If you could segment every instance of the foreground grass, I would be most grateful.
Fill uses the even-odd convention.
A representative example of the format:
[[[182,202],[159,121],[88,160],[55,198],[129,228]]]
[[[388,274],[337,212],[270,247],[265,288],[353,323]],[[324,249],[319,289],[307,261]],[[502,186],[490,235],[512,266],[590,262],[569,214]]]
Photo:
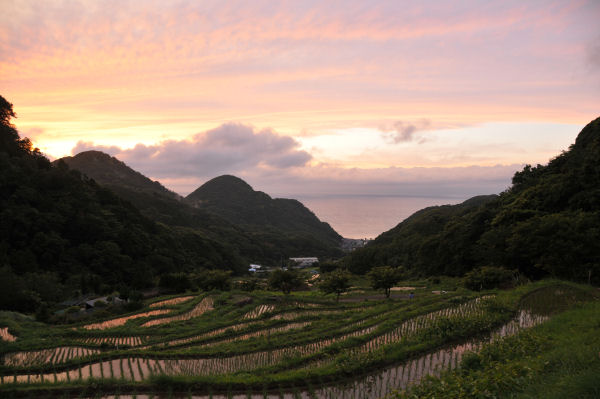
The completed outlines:
[[[443,374],[441,378],[428,378],[425,382],[406,391],[392,396],[398,398],[552,398],[600,398],[600,304],[596,301],[578,307],[556,316],[549,321],[531,330],[489,345],[479,353],[466,356],[460,369]]]

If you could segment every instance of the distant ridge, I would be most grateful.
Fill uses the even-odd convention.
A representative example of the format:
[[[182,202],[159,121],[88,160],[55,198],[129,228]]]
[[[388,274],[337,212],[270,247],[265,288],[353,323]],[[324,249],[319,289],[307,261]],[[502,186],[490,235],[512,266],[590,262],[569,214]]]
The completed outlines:
[[[181,199],[182,197],[166,188],[157,181],[153,181],[142,174],[134,170],[118,159],[100,151],[96,151],[92,150],[79,153],[74,156],[64,157],[54,162],[64,161],[71,169],[76,169],[91,177],[99,183],[106,186],[121,187],[127,188],[133,190],[159,194],[177,199]]]

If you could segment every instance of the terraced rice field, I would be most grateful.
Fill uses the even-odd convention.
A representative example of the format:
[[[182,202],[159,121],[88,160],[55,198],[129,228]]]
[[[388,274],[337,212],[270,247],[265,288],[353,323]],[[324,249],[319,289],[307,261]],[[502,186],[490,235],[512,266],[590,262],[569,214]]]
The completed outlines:
[[[150,308],[157,308],[171,306],[186,302],[194,298],[194,296],[182,296],[184,297],[179,297],[171,299],[156,302],[149,305]]]
[[[136,319],[166,314],[171,312],[171,310],[154,310],[146,312],[140,313],[124,317],[109,320],[102,322],[89,324],[82,327],[89,330],[97,329],[102,330],[116,327],[124,325],[127,321]]]
[[[206,297],[190,311],[182,314],[170,317],[151,320],[141,325],[144,327],[147,327],[170,323],[178,321],[188,320],[202,315],[206,312],[214,309],[214,300],[210,297]]]
[[[260,305],[257,307],[243,316],[243,319],[255,319],[263,315],[264,314],[273,312],[276,308],[276,306],[274,305]]]
[[[546,321],[556,307],[563,308],[564,302],[575,303],[581,295],[572,287],[543,287],[525,293],[518,302],[519,312],[499,310],[509,294],[483,295],[468,292],[444,294],[421,293],[416,300],[373,301],[360,304],[344,303],[315,304],[285,301],[272,303],[272,298],[257,296],[250,305],[235,305],[234,295],[207,296],[195,305],[189,303],[194,297],[189,295],[155,302],[137,314],[86,325],[86,330],[65,327],[63,341],[80,344],[9,352],[3,355],[0,370],[0,388],[18,389],[38,384],[79,386],[83,389],[96,380],[117,381],[124,390],[148,389],[159,380],[172,379],[182,384],[193,383],[197,387],[211,387],[209,392],[196,392],[190,397],[205,398],[253,397],[360,398],[381,398],[393,391],[417,383],[427,375],[437,375],[443,370],[459,367],[465,351],[476,351],[485,343]],[[87,331],[89,326],[124,326],[114,320],[132,320],[116,335],[101,337]],[[157,303],[173,307],[174,316],[158,318],[147,322],[134,320],[163,309],[153,309]],[[456,342],[457,337],[464,337],[465,331],[480,338],[440,346],[446,340]],[[245,376],[252,376],[253,385],[245,386]],[[348,373],[356,376],[348,382]],[[458,325],[462,330],[453,335]],[[420,349],[412,355],[412,347]],[[210,317],[200,317],[210,311]],[[284,381],[273,385],[272,380]],[[151,397],[138,394],[136,398]],[[334,383],[336,378],[345,382]]]
[[[313,355],[336,343],[355,337],[367,336],[372,333],[378,328],[378,323],[366,328],[358,329],[342,335],[321,339],[302,345],[285,346],[281,348],[218,358],[210,357],[187,359],[147,359],[134,357],[120,358],[119,370],[111,372],[119,378],[135,381],[143,381],[147,376],[161,374],[176,376],[181,375],[188,376],[192,375],[209,376],[225,374],[243,371],[250,371],[260,368],[276,365],[286,358]],[[478,298],[464,304],[419,316],[402,323],[398,328],[369,340],[363,344],[352,349],[352,353],[373,351],[386,344],[399,341],[406,336],[417,332],[428,327],[436,318],[451,315],[460,315],[465,316],[476,314],[482,307],[485,302]],[[241,341],[271,333],[286,331],[307,325],[309,323],[302,323],[292,327],[288,326],[275,330],[268,330],[245,334],[235,339],[228,339],[212,343],[210,347],[235,341]],[[100,370],[109,367],[113,361],[89,364],[88,378],[100,377]],[[143,365],[143,372],[136,372],[138,364]],[[60,378],[67,378],[69,372],[65,372]],[[25,376],[17,376],[17,380],[22,380]],[[128,368],[130,364],[134,365],[133,369]]]
[[[100,353],[99,349],[90,349],[83,347],[59,347],[35,351],[15,352],[4,355],[2,359],[4,365],[15,367],[23,367],[47,364],[59,364],[73,359],[86,357],[93,354]]]
[[[99,345],[106,344],[114,346],[121,346],[125,345],[133,347],[142,345],[146,340],[147,342],[148,337],[133,336],[131,337],[94,337],[83,339],[82,338],[81,342],[88,345]]]

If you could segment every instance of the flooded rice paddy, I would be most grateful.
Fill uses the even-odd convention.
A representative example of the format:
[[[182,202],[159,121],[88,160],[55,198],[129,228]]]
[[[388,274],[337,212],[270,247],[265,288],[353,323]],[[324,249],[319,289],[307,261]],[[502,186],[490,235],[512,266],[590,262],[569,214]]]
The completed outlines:
[[[96,329],[100,329],[100,330],[112,328],[124,325],[127,321],[132,320],[139,318],[148,317],[169,313],[173,310],[164,309],[159,310],[155,310],[136,314],[124,317],[117,318],[97,323],[94,323],[83,326],[83,328],[90,330]]]
[[[532,314],[529,310],[521,310],[517,317],[496,330],[487,337],[456,345],[426,354],[393,367],[389,367],[376,373],[360,377],[353,381],[336,385],[320,387],[310,390],[297,390],[293,392],[284,392],[270,393],[262,392],[225,395],[225,394],[169,396],[175,398],[214,399],[227,399],[231,398],[242,399],[277,399],[284,398],[295,399],[299,398],[314,399],[376,399],[383,398],[395,391],[401,390],[418,383],[427,376],[439,376],[442,371],[455,369],[459,367],[465,353],[478,351],[486,344],[500,338],[513,335],[524,329],[532,327],[548,320],[548,316]],[[177,372],[194,373],[202,372],[202,365],[196,363],[193,367],[189,364],[184,370],[177,364]],[[160,369],[169,372],[173,371],[173,364],[160,362],[154,365],[156,371]],[[158,399],[164,396],[137,394],[135,399]],[[152,366],[144,366],[136,360],[132,362],[142,367],[139,373],[146,372],[152,373]],[[118,396],[103,396],[104,399],[117,399],[133,398],[133,396],[122,395]]]
[[[142,327],[147,327],[169,323],[176,321],[188,320],[202,315],[206,312],[214,309],[214,300],[210,297],[206,297],[191,310],[188,312],[179,315],[151,320],[143,324],[142,323]]]
[[[81,330],[77,339],[95,347],[64,346],[40,350],[8,353],[1,360],[5,366],[0,384],[17,387],[35,383],[56,383],[69,382],[83,385],[88,381],[115,379],[131,384],[148,382],[154,376],[187,377],[225,378],[236,373],[260,375],[288,364],[285,369],[308,374],[315,369],[334,370],[340,361],[338,355],[328,357],[328,353],[342,354],[352,360],[365,358],[376,352],[380,354],[406,340],[417,343],[423,333],[435,329],[441,319],[479,318],[490,314],[489,296],[466,301],[438,295],[429,302],[396,302],[382,302],[376,305],[330,307],[323,309],[307,306],[287,304],[260,304],[248,312],[241,311],[237,323],[196,334],[153,343],[159,335],[88,337],[83,339]],[[485,336],[413,357],[401,363],[362,375],[355,375],[346,381],[319,380],[318,387],[303,382],[295,387],[283,386],[276,392],[277,386],[268,385],[269,391],[203,395],[184,395],[180,398],[224,399],[229,398],[380,398],[418,383],[427,375],[437,376],[443,371],[459,368],[465,352],[480,350],[485,344],[544,322],[555,312],[583,299],[567,287],[547,287],[543,290],[533,290],[522,298],[517,317]],[[157,320],[186,320],[203,314],[215,306],[212,298],[206,297],[187,312]],[[215,326],[203,318],[181,330],[181,334],[191,332],[195,325]],[[113,352],[117,344],[133,348],[127,352]],[[137,394],[136,398],[178,397],[177,395],[161,396]],[[140,328],[139,323],[133,331],[153,331]],[[416,316],[407,318],[407,311],[415,312]],[[135,396],[119,395],[126,398]]]
[[[6,382],[56,381],[61,382],[75,379],[104,378],[108,377],[140,382],[153,375],[186,376],[212,376],[252,370],[275,365],[287,358],[312,355],[335,343],[354,337],[364,336],[372,333],[378,328],[378,324],[333,337],[327,338],[304,344],[225,357],[214,357],[183,359],[150,359],[142,356],[122,358],[90,363],[72,370],[52,374],[30,375],[16,375],[3,380]],[[395,329],[373,338],[352,350],[352,354],[369,352],[390,343],[397,342],[403,338],[429,327],[437,318],[455,315],[466,316],[481,313],[485,299],[478,298],[458,306],[429,313],[407,320]],[[266,331],[249,333],[241,337],[236,337],[235,342],[278,331]],[[309,323],[298,323],[280,327],[282,331],[304,327]],[[234,341],[234,339],[217,342],[221,343]]]
[[[149,305],[150,308],[157,308],[176,305],[182,303],[186,302],[194,298],[194,296],[182,296],[184,297],[179,297],[171,299],[156,302]]]
[[[139,346],[143,344],[149,337],[132,336],[128,337],[93,337],[80,340],[85,344],[90,345],[99,345],[106,344],[117,347],[126,345],[132,347]]]
[[[72,359],[85,357],[100,352],[99,350],[82,347],[58,347],[54,348],[35,351],[14,352],[6,354],[2,358],[2,363],[7,366],[16,367],[24,367],[48,364],[56,364],[63,363]]]

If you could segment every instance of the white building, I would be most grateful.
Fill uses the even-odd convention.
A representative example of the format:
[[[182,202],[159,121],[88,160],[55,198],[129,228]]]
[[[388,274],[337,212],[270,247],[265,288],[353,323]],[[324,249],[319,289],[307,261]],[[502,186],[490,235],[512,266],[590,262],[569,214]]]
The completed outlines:
[[[250,264],[249,267],[248,271],[251,272],[256,272],[263,266],[256,264]]]

